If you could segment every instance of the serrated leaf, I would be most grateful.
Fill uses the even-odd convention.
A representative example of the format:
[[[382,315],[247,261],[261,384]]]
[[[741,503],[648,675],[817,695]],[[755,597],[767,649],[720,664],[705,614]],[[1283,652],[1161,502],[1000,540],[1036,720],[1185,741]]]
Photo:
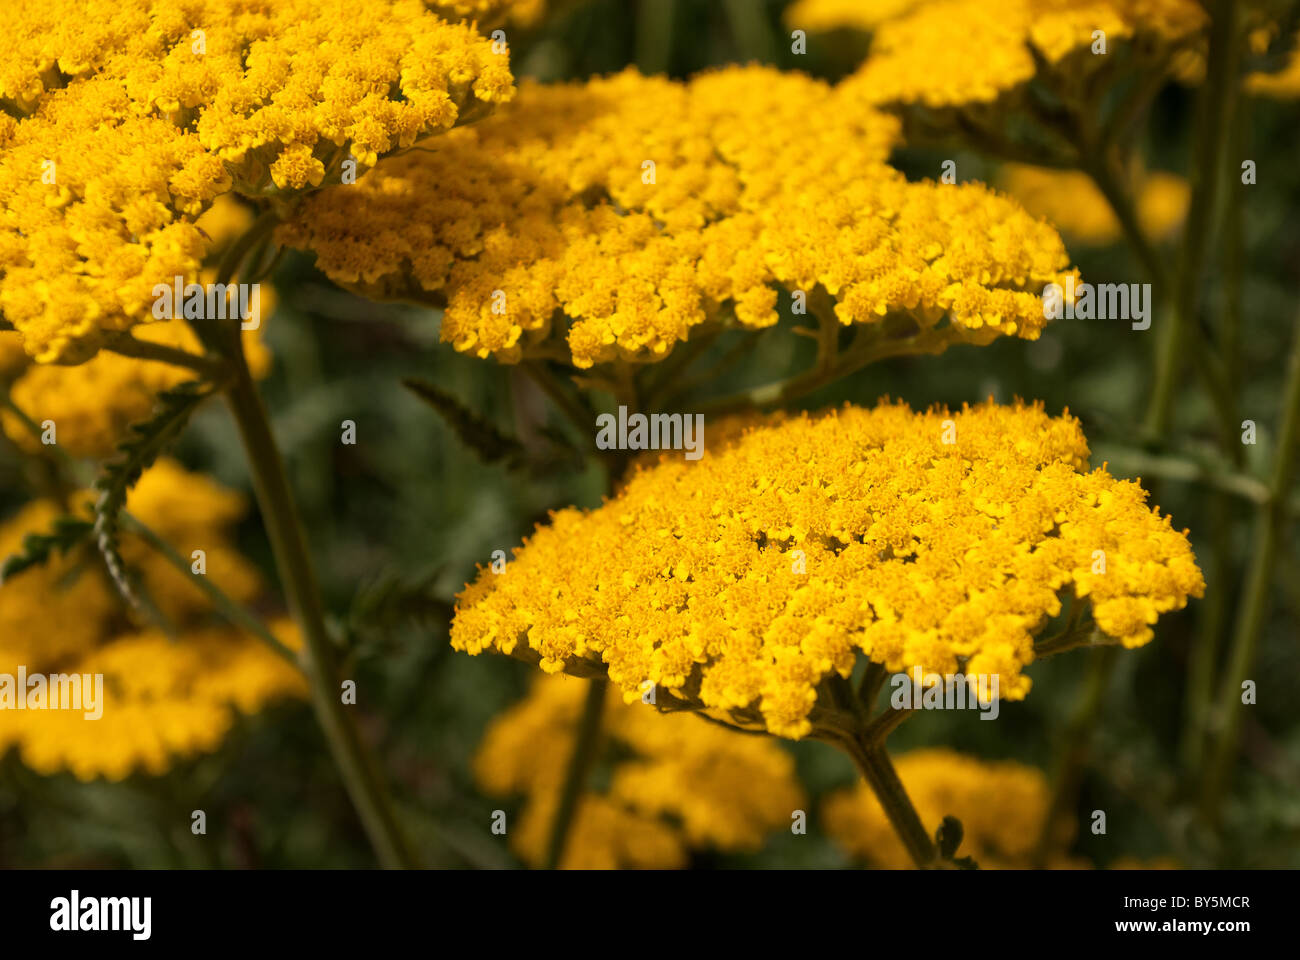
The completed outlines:
[[[143,473],[181,432],[195,409],[213,390],[213,386],[197,381],[190,381],[159,393],[153,414],[148,420],[128,426],[128,438],[117,445],[117,455],[106,463],[94,486],[98,496],[95,504],[93,532],[96,544],[120,593],[133,607],[139,604],[118,549],[117,538],[120,514],[125,506],[127,495]]]
[[[521,464],[527,457],[524,447],[515,439],[506,435],[485,419],[462,405],[451,395],[428,382],[406,377],[402,382],[404,386],[435,409],[463,443],[476,453],[484,463],[494,463],[504,459],[513,465]]]
[[[94,526],[92,522],[67,515],[56,518],[49,533],[30,533],[23,538],[20,551],[9,556],[0,567],[0,585],[10,578],[30,568],[46,564],[55,553],[65,554],[89,538]]]

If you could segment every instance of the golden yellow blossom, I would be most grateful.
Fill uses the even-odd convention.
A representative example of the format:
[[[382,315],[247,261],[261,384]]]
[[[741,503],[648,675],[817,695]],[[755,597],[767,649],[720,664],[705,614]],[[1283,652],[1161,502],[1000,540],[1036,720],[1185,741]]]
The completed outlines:
[[[54,556],[45,564],[31,568],[0,586],[0,672],[11,672],[14,666],[25,663],[32,671],[62,662],[67,657],[83,654],[103,636],[106,623],[119,611],[116,599],[102,575],[96,558],[82,552]],[[20,552],[23,539],[30,534],[46,534],[62,511],[50,500],[31,501],[0,525],[0,560]]]
[[[1122,237],[1122,231],[1109,203],[1089,176],[1077,171],[1064,171],[1019,164],[1007,164],[1002,169],[999,184],[1035,215],[1044,217],[1068,238],[1086,245],[1103,246],[1118,242]],[[1178,228],[1185,218],[1190,199],[1190,186],[1185,178],[1162,172],[1155,172],[1139,178],[1137,204],[1139,221],[1146,235],[1157,239],[1165,237]]]
[[[869,109],[843,105],[830,86],[802,75],[750,67],[721,69],[683,84],[628,72],[578,85],[524,85],[515,103],[477,126],[448,134],[425,151],[386,161],[351,189],[307,197],[299,217],[280,229],[281,241],[316,252],[321,269],[335,281],[370,298],[419,298],[446,305],[441,336],[459,350],[512,363],[525,355],[569,354],[578,368],[616,359],[646,362],[660,359],[700,324],[730,320],[755,329],[777,322],[778,289],[829,292],[840,324],[875,323],[894,310],[925,330],[951,316],[941,334],[952,341],[987,342],[1001,333],[1034,339],[1043,325],[1042,287],[1063,277],[1068,261],[1060,236],[1007,199],[975,184],[910,183],[884,162],[897,139],[897,122]]]
[[[98,348],[97,334],[147,321],[154,285],[195,276],[208,246],[194,221],[217,196],[233,188],[252,197],[339,182],[349,155],[362,171],[383,157],[476,116],[514,93],[507,59],[468,24],[448,24],[414,0],[382,0],[356,5],[344,0],[191,0],[69,0],[18,6],[0,39],[0,104],[16,115],[0,126],[0,311],[21,332],[26,350],[40,361],[81,362]]]
[[[105,459],[111,457],[130,424],[145,421],[153,411],[158,393],[194,378],[194,372],[160,361],[138,359],[104,351],[76,367],[40,364],[28,366],[13,383],[10,393],[16,407],[37,424],[53,420],[58,446],[74,458]],[[245,354],[253,375],[259,379],[269,372],[272,358],[261,337],[265,323],[274,307],[274,289],[264,281],[261,285],[260,326],[243,334]],[[134,333],[138,340],[182,348],[193,353],[202,352],[198,341],[184,320],[167,320],[144,325]],[[40,450],[40,441],[18,417],[8,410],[0,410],[0,429],[22,449],[32,452]]]
[[[986,761],[941,748],[915,750],[895,758],[895,769],[924,826],[933,834],[945,816],[955,816],[963,825],[963,841],[956,856],[971,856],[982,869],[1030,867],[1049,807],[1050,791],[1045,777],[1040,770],[1012,761]],[[850,853],[884,869],[911,869],[915,864],[865,780],[854,786],[834,793],[823,804],[823,818],[827,832]]]
[[[546,8],[547,0],[425,0],[425,5],[448,20],[467,19],[476,22],[481,29],[507,23],[522,27],[533,27],[542,17]]]
[[[1079,70],[1088,70],[1095,30],[1105,32],[1108,53],[1118,43],[1141,34],[1172,49],[1198,41],[1209,18],[1196,0],[919,0],[903,7],[898,16],[877,26],[867,61],[844,85],[866,104],[915,104],[938,108],[992,102],[1033,78],[1037,72],[1035,53],[1052,66],[1079,51],[1082,58],[1074,66]]]
[[[0,586],[0,673],[13,676],[21,665],[30,674],[104,674],[103,716],[94,720],[75,710],[0,710],[0,750],[17,745],[24,763],[45,774],[65,769],[82,779],[120,779],[135,771],[160,773],[175,759],[217,747],[238,712],[252,713],[274,699],[307,693],[303,675],[252,637],[212,620],[211,601],[185,576],[129,531],[122,534],[121,551],[129,570],[138,575],[143,593],[176,631],[175,638],[134,626],[90,544],[18,573]],[[207,576],[236,602],[252,601],[263,588],[256,570],[231,546],[228,529],[246,509],[243,497],[164,459],[145,472],[128,497],[128,509],[189,561],[194,550],[203,550]],[[46,533],[62,509],[42,499],[29,504],[0,527],[0,557],[17,553],[26,533]],[[292,650],[301,646],[294,626],[286,619],[273,625],[273,633]],[[90,496],[78,494],[76,507],[87,505]]]
[[[871,410],[851,407],[756,428],[721,450],[715,444],[698,464],[665,456],[656,467],[638,472],[617,496],[595,511],[559,510],[516,554],[503,576],[485,570],[459,597],[451,635],[454,648],[474,654],[491,649],[533,660],[550,673],[604,674],[631,699],[647,680],[724,720],[798,739],[816,731],[818,685],[832,674],[848,678],[860,653],[894,671],[997,674],[1003,698],[1021,699],[1031,684],[1021,669],[1034,661],[1034,635],[1061,610],[1060,595],[1071,590],[1089,601],[1098,630],[1131,648],[1150,641],[1155,620],[1205,589],[1186,537],[1148,505],[1141,486],[1087,467],[1088,445],[1075,419],[1049,416],[1038,406],[986,404],[952,413],[942,408],[914,414],[906,405],[885,403]]]
[[[924,0],[797,0],[784,11],[784,21],[791,29],[802,29],[808,32],[821,32],[840,29],[871,30],[883,23],[908,13]]]
[[[790,822],[792,812],[804,803],[795,778],[793,758],[772,741],[734,733],[690,715],[664,714],[643,703],[625,704],[612,690],[605,706],[601,733],[616,749],[607,793],[585,793],[572,829],[563,866],[568,868],[673,867],[684,865],[688,849],[757,850],[768,832]],[[527,798],[518,829],[508,832],[519,855],[533,864],[542,860],[587,684],[568,678],[538,678],[527,698],[498,717],[486,733],[474,761],[476,779],[486,792],[501,795],[521,792]]]
[[[121,780],[133,773],[161,774],[181,759],[218,748],[239,713],[254,713],[271,701],[288,696],[305,697],[307,685],[301,672],[268,651],[256,641],[229,628],[191,629],[175,641],[155,630],[119,636],[61,669],[61,673],[103,674],[103,716],[90,720],[79,709],[0,711],[0,748],[17,742],[23,763],[40,773],[50,774],[65,770],[82,780]],[[298,643],[291,624],[284,620],[274,625],[282,641],[291,646]]]

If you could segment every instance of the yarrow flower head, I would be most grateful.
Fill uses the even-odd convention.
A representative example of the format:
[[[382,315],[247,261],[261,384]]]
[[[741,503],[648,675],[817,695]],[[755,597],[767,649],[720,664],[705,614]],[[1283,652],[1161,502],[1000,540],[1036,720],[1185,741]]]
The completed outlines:
[[[700,325],[725,322],[756,329],[777,323],[779,298],[788,304],[796,291],[828,294],[838,323],[884,326],[887,316],[909,331],[925,330],[942,342],[987,342],[1000,334],[1036,338],[1044,322],[1040,291],[1063,277],[1069,261],[1059,235],[1006,198],[976,184],[911,183],[885,162],[898,137],[898,122],[871,109],[849,108],[827,83],[759,67],[733,67],[678,83],[629,71],[577,85],[523,85],[515,103],[479,125],[442,137],[426,151],[384,162],[351,189],[310,196],[277,236],[288,245],[310,250],[331,279],[372,299],[418,299],[445,306],[441,336],[458,350],[510,362],[537,356],[568,359],[579,369],[618,359],[638,363],[660,360]]]
[[[690,850],[711,849],[730,852],[758,850],[767,832],[790,822],[791,812],[805,802],[794,773],[793,757],[768,739],[747,737],[691,715],[662,715],[643,703],[626,704],[611,690],[603,710],[602,729],[607,745],[608,790],[584,794],[561,866],[588,870],[624,867],[674,868],[684,866]],[[508,831],[516,852],[530,864],[542,861],[587,685],[567,678],[538,677],[528,697],[496,718],[485,735],[473,763],[481,788],[493,795],[523,794],[526,801],[518,829]]]
[[[137,772],[160,774],[185,757],[217,749],[239,714],[253,714],[279,698],[306,696],[303,674],[248,635],[214,620],[210,598],[136,534],[124,533],[120,546],[126,566],[138,577],[139,588],[178,636],[132,622],[100,564],[88,561],[81,548],[18,573],[0,585],[0,673],[13,678],[21,666],[28,674],[103,675],[102,716],[88,720],[80,710],[0,710],[0,752],[13,745],[26,765],[44,774],[67,770],[80,779],[120,779]],[[172,544],[202,544],[206,574],[237,602],[251,602],[264,588],[256,569],[231,545],[228,529],[246,510],[243,497],[164,459],[145,472],[127,500],[130,512],[162,539]],[[62,509],[52,501],[36,500],[0,525],[0,558],[18,553],[26,535],[46,533]],[[270,627],[281,643],[292,649],[301,646],[294,624],[282,619]],[[78,503],[89,502],[89,495],[77,495]]]
[[[1021,700],[1031,687],[1022,670],[1035,660],[1035,635],[1062,612],[1062,594],[1087,602],[1098,633],[1131,648],[1150,641],[1155,620],[1205,589],[1186,536],[1148,506],[1141,486],[1087,466],[1088,445],[1075,419],[1049,417],[1039,406],[989,404],[953,412],[938,408],[920,414],[892,403],[764,423],[693,464],[672,457],[637,473],[617,496],[595,511],[561,510],[522,547],[500,575],[486,570],[460,595],[451,635],[454,648],[474,654],[493,649],[538,663],[544,671],[606,676],[632,700],[647,684],[721,720],[791,738],[820,735],[829,710],[820,688],[832,676],[849,677],[860,655],[895,671],[997,676],[1001,698]]]
[[[844,86],[864,103],[879,105],[921,105],[932,109],[991,103],[1034,79],[1042,63],[1055,67],[1073,54],[1089,57],[1099,30],[1109,45],[1142,37],[1168,55],[1201,44],[1208,18],[1203,7],[1194,0],[915,0],[911,3],[890,2],[872,24],[856,18],[845,26],[875,26],[870,55]],[[1070,74],[1080,75],[1107,62],[1101,57],[1077,60]]]
[[[358,5],[341,0],[197,0],[184,4],[152,0],[67,0],[19,6],[0,40],[0,147],[0,311],[21,334],[27,351],[40,361],[81,362],[98,348],[98,332],[121,330],[148,319],[152,288],[177,276],[193,279],[209,247],[194,221],[216,197],[229,190],[286,203],[294,193],[341,181],[346,163],[358,174],[383,157],[480,115],[514,93],[507,59],[468,24],[448,24],[414,0],[384,0]]]

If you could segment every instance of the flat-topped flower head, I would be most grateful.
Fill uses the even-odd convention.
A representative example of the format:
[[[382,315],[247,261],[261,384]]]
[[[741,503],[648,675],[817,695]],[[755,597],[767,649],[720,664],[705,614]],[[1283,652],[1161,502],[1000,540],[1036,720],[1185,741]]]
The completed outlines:
[[[1031,685],[1021,670],[1035,660],[1034,640],[1071,592],[1088,604],[1098,632],[1130,648],[1149,642],[1157,616],[1182,607],[1205,588],[1186,537],[1148,505],[1141,486],[1087,466],[1088,446],[1076,420],[1050,417],[1038,406],[986,404],[953,412],[888,403],[766,423],[693,464],[673,457],[638,472],[615,497],[594,511],[561,510],[519,550],[502,575],[486,570],[460,596],[451,635],[454,648],[475,654],[492,649],[536,662],[546,671],[607,676],[631,700],[649,683],[722,720],[796,739],[818,732],[821,682],[850,675],[861,656],[894,671],[997,676],[1001,698],[1021,700]]]
[[[195,221],[218,196],[230,190],[287,203],[298,193],[362,173],[382,157],[475,117],[514,94],[508,60],[468,24],[445,22],[414,0],[379,0],[359,5],[341,0],[197,0],[182,4],[160,0],[67,0],[19,5],[0,40],[0,205],[0,312],[21,333],[27,352],[42,362],[82,362],[98,349],[102,335],[149,321],[154,287],[178,276],[194,281],[210,245]]]
[[[991,103],[1036,77],[1040,61],[1055,66],[1076,52],[1090,57],[1097,30],[1104,34],[1108,52],[1115,44],[1141,37],[1169,51],[1199,44],[1208,18],[1203,7],[1194,0],[917,0],[909,4],[890,3],[897,15],[890,19],[878,18],[868,59],[844,85],[865,103],[880,105],[916,105],[939,108]],[[1085,58],[1076,64],[1079,71],[1090,68]],[[863,26],[860,17],[843,24]],[[1098,55],[1094,65],[1104,64],[1106,58]]]
[[[715,322],[760,329],[778,322],[778,299],[825,290],[841,324],[876,324],[895,313],[914,329],[932,330],[947,316],[944,339],[983,343],[1001,334],[1035,338],[1044,323],[1040,292],[1063,276],[1069,261],[1058,234],[1000,195],[974,184],[909,183],[885,162],[899,135],[895,119],[843,102],[831,87],[804,75],[734,66],[679,83],[630,71],[577,85],[522,85],[517,100],[483,123],[438,139],[428,150],[384,162],[349,190],[311,196],[278,235],[283,242],[315,252],[320,268],[335,281],[370,298],[418,299],[446,306],[441,335],[459,350],[508,362],[534,356],[567,356],[580,369],[618,359],[641,363],[661,359],[700,324]]]

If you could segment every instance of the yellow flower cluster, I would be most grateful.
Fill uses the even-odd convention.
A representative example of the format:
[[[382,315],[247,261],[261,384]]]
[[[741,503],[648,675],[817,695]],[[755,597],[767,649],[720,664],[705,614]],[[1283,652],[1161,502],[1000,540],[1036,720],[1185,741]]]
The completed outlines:
[[[802,29],[808,32],[822,32],[839,29],[872,30],[883,23],[908,13],[922,0],[797,0],[785,9],[784,21],[791,29]]]
[[[658,713],[652,705],[625,704],[611,690],[602,719],[602,734],[616,751],[607,791],[585,793],[571,830],[562,867],[582,869],[610,869],[620,867],[668,868],[684,866],[689,850],[755,851],[769,831],[787,824],[805,800],[794,776],[793,758],[769,740],[739,735],[691,715]],[[529,863],[542,862],[587,685],[571,678],[539,678],[526,699],[498,717],[486,733],[474,761],[476,779],[486,792],[497,795],[524,794],[527,800],[518,827],[507,831],[516,852]]]
[[[479,125],[441,137],[428,151],[384,162],[351,189],[309,196],[278,236],[283,242],[316,252],[320,267],[335,281],[370,298],[419,298],[446,305],[441,335],[459,350],[512,363],[523,356],[568,353],[578,368],[616,359],[645,362],[661,359],[697,325],[730,317],[749,328],[777,322],[778,289],[829,292],[841,324],[871,323],[896,310],[928,329],[950,314],[950,339],[986,342],[1001,333],[1036,338],[1044,322],[1040,293],[1046,282],[1062,281],[1068,261],[1060,236],[1008,199],[976,184],[911,183],[884,162],[899,133],[897,122],[872,110],[842,103],[832,87],[803,75],[736,66],[704,74],[684,84],[627,72],[577,85],[522,85],[515,103]],[[545,343],[554,334],[568,345]]]
[[[542,17],[546,8],[547,0],[425,0],[425,5],[448,20],[469,19],[477,23],[482,30],[505,22],[522,27],[533,27]]]
[[[389,154],[474,116],[514,93],[508,61],[468,24],[450,24],[425,10],[418,0],[379,0],[358,5],[345,0],[57,0],[18,6],[0,39],[0,147],[0,311],[24,336],[26,350],[40,361],[80,362],[94,352],[96,331],[122,329],[147,319],[154,284],[196,275],[207,246],[193,221],[214,198],[232,188],[252,196],[337,182],[349,153],[363,169]]]
[[[195,377],[191,371],[159,361],[141,360],[105,351],[76,367],[48,364],[28,365],[18,332],[0,332],[0,381],[6,381],[14,405],[36,424],[53,421],[58,447],[75,458],[104,459],[112,455],[129,425],[149,418],[158,393]],[[227,194],[219,199],[196,223],[209,239],[214,250],[220,251],[251,225],[252,214]],[[259,379],[270,371],[271,356],[262,339],[266,323],[275,306],[274,288],[267,282],[260,283],[259,327],[243,332],[245,354],[252,374]],[[138,340],[180,348],[192,353],[202,353],[201,345],[184,320],[157,321],[140,327],[135,334]],[[27,424],[9,410],[0,410],[0,428],[16,446],[30,453],[42,448]],[[202,282],[215,280],[215,272],[206,269],[199,274]]]
[[[1097,30],[1105,31],[1108,52],[1115,44],[1141,34],[1172,49],[1197,42],[1209,18],[1197,0],[918,0],[910,4],[888,4],[899,13],[876,28],[869,57],[845,85],[867,104],[918,104],[933,108],[991,102],[1032,79],[1037,71],[1035,52],[1053,66],[1079,50],[1088,56]]]
[[[1122,231],[1109,203],[1088,175],[1075,171],[1064,171],[1019,164],[1007,164],[1002,168],[999,185],[1023,204],[1026,209],[1035,215],[1044,217],[1067,237],[1085,245],[1102,246],[1118,242],[1122,237]],[[1170,173],[1156,172],[1140,177],[1137,189],[1137,215],[1146,236],[1158,239],[1166,237],[1178,228],[1184,221],[1190,200],[1190,186],[1186,179]]]
[[[986,761],[942,748],[914,750],[895,759],[897,773],[923,824],[933,834],[945,816],[955,816],[963,825],[963,841],[956,856],[971,856],[981,868],[1029,868],[1049,808],[1050,792],[1046,779],[1038,769],[1012,761]],[[827,832],[850,853],[884,869],[911,869],[915,864],[890,823],[877,798],[863,780],[855,786],[832,794],[823,804],[823,819]],[[1054,859],[1060,859],[1060,851],[1054,851]]]
[[[885,403],[871,410],[851,407],[756,428],[693,464],[671,456],[634,476],[616,497],[595,511],[559,510],[499,575],[485,570],[460,596],[451,635],[454,648],[474,654],[491,649],[533,660],[548,672],[603,673],[631,699],[648,680],[722,719],[796,739],[814,733],[819,683],[832,674],[849,677],[859,652],[893,670],[998,675],[1003,698],[1022,699],[1031,685],[1021,669],[1034,660],[1034,635],[1061,610],[1060,594],[1071,589],[1089,600],[1098,630],[1132,648],[1150,641],[1154,620],[1205,589],[1186,537],[1150,507],[1139,485],[1087,467],[1088,445],[1075,419],[1048,417],[1039,406],[985,404],[953,413]]]
[[[31,674],[103,674],[103,711],[100,719],[88,719],[78,710],[0,710],[0,751],[16,745],[25,764],[44,774],[65,770],[86,781],[98,777],[119,780],[134,772],[161,773],[176,759],[217,748],[237,713],[254,713],[273,699],[307,694],[303,675],[248,635],[210,620],[211,604],[197,586],[129,532],[123,536],[122,551],[128,567],[139,574],[143,592],[177,632],[175,640],[156,629],[141,630],[131,623],[90,547],[23,571],[0,586],[0,672],[15,677],[20,666]],[[196,548],[205,551],[206,574],[236,601],[250,601],[263,589],[258,573],[230,544],[225,530],[245,509],[243,498],[165,459],[146,472],[128,497],[128,509],[188,559]],[[46,532],[60,509],[49,501],[33,501],[0,527],[0,557],[16,553],[25,534]],[[301,645],[291,621],[276,622],[271,629],[288,647]]]

